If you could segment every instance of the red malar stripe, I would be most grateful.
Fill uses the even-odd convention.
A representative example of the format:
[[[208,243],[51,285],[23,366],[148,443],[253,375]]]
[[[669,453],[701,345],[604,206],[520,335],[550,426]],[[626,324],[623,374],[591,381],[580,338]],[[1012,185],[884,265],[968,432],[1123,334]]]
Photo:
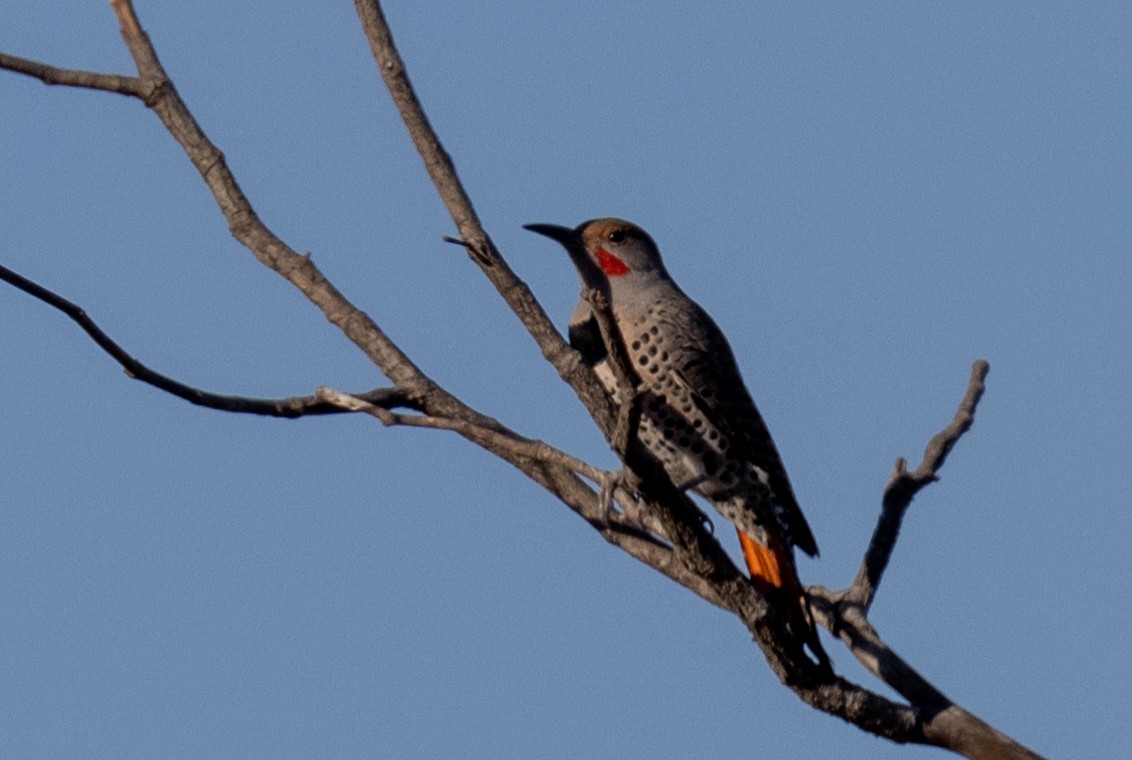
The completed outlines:
[[[621,276],[629,273],[629,267],[620,259],[614,256],[602,248],[598,248],[596,253],[602,270],[609,276]]]

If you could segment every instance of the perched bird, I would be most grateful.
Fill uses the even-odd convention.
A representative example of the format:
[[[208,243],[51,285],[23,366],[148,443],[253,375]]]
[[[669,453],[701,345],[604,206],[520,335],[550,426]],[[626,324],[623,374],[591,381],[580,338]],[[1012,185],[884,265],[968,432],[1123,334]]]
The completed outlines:
[[[589,220],[574,229],[548,224],[530,224],[525,227],[564,245],[587,286],[601,290],[608,300],[613,322],[629,362],[630,380],[640,398],[640,419],[636,433],[642,446],[661,464],[677,489],[697,491],[736,527],[751,580],[770,603],[776,605],[790,627],[823,663],[828,661],[816,634],[794,560],[794,546],[815,557],[819,550],[799,506],[773,440],[744,383],[728,341],[711,317],[670,278],[653,239],[642,228],[618,218]],[[588,302],[581,299],[569,325],[569,340],[592,368],[616,405],[624,404],[607,357],[609,353]]]

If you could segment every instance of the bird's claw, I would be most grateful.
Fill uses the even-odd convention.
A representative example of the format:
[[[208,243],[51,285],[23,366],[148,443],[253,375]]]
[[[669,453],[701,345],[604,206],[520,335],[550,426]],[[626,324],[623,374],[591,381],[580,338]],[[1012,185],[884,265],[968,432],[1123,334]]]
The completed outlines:
[[[625,477],[622,471],[606,473],[599,486],[599,505],[601,509],[603,518],[607,523],[612,521],[612,517],[619,514],[614,505],[614,496],[617,489],[625,486]]]

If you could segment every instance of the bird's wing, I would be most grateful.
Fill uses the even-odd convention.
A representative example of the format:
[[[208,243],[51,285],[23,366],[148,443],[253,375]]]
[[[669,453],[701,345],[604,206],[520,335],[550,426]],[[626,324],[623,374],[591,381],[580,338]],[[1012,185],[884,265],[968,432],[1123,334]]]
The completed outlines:
[[[681,327],[691,339],[677,348],[673,360],[676,378],[687,390],[699,411],[724,435],[745,454],[749,462],[766,473],[776,506],[780,508],[794,544],[813,557],[818,553],[816,542],[796,499],[786,471],[768,428],[746,388],[730,347],[723,333],[707,313],[697,306],[688,311],[690,323]]]
[[[607,348],[604,344],[596,318],[588,311],[583,316],[580,306],[573,319],[570,323],[568,329],[568,337],[570,345],[582,355],[583,360],[588,366],[593,367],[608,356]]]

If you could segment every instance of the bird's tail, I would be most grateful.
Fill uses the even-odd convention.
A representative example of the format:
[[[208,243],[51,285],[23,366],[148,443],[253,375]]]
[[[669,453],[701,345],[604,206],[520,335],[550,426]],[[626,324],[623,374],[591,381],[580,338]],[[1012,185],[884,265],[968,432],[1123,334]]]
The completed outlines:
[[[805,592],[797,573],[789,548],[772,531],[765,531],[769,546],[764,546],[742,530],[737,530],[742,552],[753,583],[758,591],[785,616],[788,627],[807,646],[822,665],[829,667],[830,661],[821,644]]]

